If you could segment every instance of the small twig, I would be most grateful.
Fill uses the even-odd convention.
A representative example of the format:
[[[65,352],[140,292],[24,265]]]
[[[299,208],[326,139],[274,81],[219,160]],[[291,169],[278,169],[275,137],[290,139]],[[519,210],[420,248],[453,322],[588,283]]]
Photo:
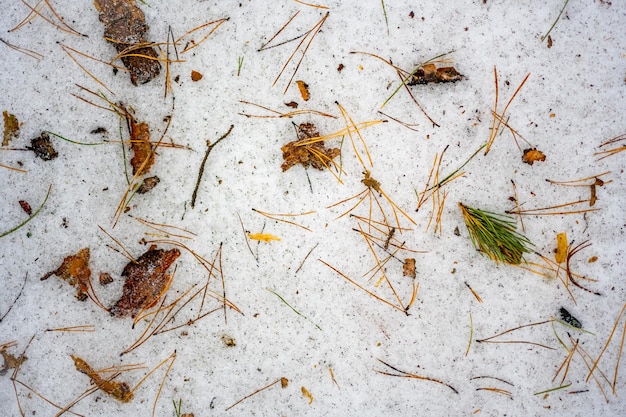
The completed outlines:
[[[200,183],[208,157],[213,148],[222,140],[228,136],[231,132],[235,125],[231,125],[228,131],[218,139],[215,143],[211,144],[210,141],[207,141],[207,150],[200,166],[198,177],[192,196],[191,205],[192,209],[194,208],[198,190]]]

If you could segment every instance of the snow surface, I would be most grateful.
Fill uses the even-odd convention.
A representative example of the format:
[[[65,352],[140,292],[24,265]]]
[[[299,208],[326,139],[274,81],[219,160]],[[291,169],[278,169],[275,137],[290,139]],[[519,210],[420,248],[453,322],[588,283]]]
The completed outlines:
[[[153,171],[162,180],[150,193],[133,197],[130,211],[113,227],[114,213],[125,189],[124,162],[120,143],[86,147],[52,138],[60,157],[45,162],[30,152],[1,150],[0,163],[15,167],[21,162],[26,174],[0,168],[1,233],[27,218],[17,200],[39,207],[51,185],[50,197],[42,211],[27,225],[0,240],[0,315],[9,310],[27,274],[25,290],[0,325],[0,343],[18,341],[8,352],[19,355],[34,335],[17,378],[55,404],[66,405],[90,387],[88,377],[76,371],[70,355],[78,355],[98,369],[137,362],[153,367],[176,351],[176,359],[161,389],[155,416],[174,416],[172,401],[182,399],[182,411],[196,416],[231,415],[435,416],[626,415],[626,367],[620,366],[615,393],[596,370],[608,403],[577,352],[564,381],[554,375],[568,355],[549,324],[523,329],[501,338],[549,345],[479,343],[475,341],[515,327],[558,317],[560,307],[568,309],[593,335],[555,325],[558,336],[571,348],[568,331],[595,361],[602,350],[626,299],[624,276],[625,153],[598,161],[599,144],[626,132],[626,1],[570,1],[552,33],[552,48],[540,40],[560,12],[564,1],[469,1],[385,2],[388,28],[380,1],[328,1],[330,15],[309,47],[294,79],[307,82],[312,98],[305,104],[294,82],[286,89],[296,61],[272,84],[299,41],[257,52],[296,12],[300,12],[274,43],[290,39],[312,28],[327,11],[291,1],[150,1],[142,6],[153,41],[166,42],[169,28],[176,37],[208,21],[229,17],[205,42],[170,65],[174,92],[164,99],[164,76],[134,88],[125,73],[76,55],[77,59],[115,93],[106,92],[62,50],[62,44],[107,61],[115,57],[115,49],[101,38],[103,30],[91,1],[51,1],[69,25],[89,37],[70,36],[37,17],[16,32],[7,32],[29,13],[22,1],[2,2],[1,39],[44,55],[39,61],[0,44],[0,108],[16,115],[23,125],[11,148],[23,148],[44,129],[79,142],[128,139],[126,128],[115,114],[77,99],[76,95],[105,104],[77,87],[81,85],[133,108],[137,119],[149,123],[154,141],[162,134],[168,114],[173,117],[165,138],[190,149],[160,148]],[[244,314],[219,310],[192,325],[156,336],[123,357],[119,355],[140,335],[147,321],[131,328],[131,319],[115,319],[92,303],[76,301],[73,289],[56,277],[38,280],[67,256],[89,246],[93,276],[109,271],[116,282],[106,287],[94,284],[101,301],[109,307],[120,296],[125,258],[99,225],[137,257],[148,249],[139,241],[156,238],[130,215],[191,230],[198,235],[185,245],[212,261],[221,242],[226,295]],[[324,135],[346,127],[335,102],[339,102],[356,122],[385,119],[389,122],[361,130],[374,163],[370,170],[387,194],[418,223],[396,237],[410,248],[428,252],[416,254],[419,294],[408,316],[369,296],[318,260],[322,259],[371,291],[393,301],[388,289],[362,277],[374,264],[373,256],[349,215],[337,219],[351,204],[326,208],[363,190],[362,169],[346,137],[343,147],[343,186],[330,173],[296,167],[282,173],[281,145],[296,139],[292,123],[313,122]],[[597,213],[524,217],[525,233],[539,252],[552,260],[558,232],[566,232],[569,240],[594,244],[572,259],[572,269],[599,282],[583,282],[601,297],[570,285],[575,303],[562,283],[512,266],[499,265],[474,250],[456,202],[497,212],[513,208],[511,179],[524,208],[542,207],[589,198],[589,188],[554,186],[544,179],[567,181],[605,173],[606,186],[598,187]],[[528,72],[530,77],[509,108],[509,124],[548,158],[527,166],[507,129],[498,137],[487,157],[481,153],[464,168],[465,175],[448,185],[441,234],[426,228],[431,210],[429,202],[416,214],[416,190],[423,190],[433,159],[447,146],[441,175],[457,169],[490,135],[494,97],[494,65],[499,77],[500,111]],[[399,83],[395,70],[376,58],[351,51],[374,53],[409,71],[420,63],[451,50],[452,65],[466,77],[459,83],[411,87],[411,91],[439,126],[433,126],[402,89],[381,111],[416,127],[413,131],[377,112]],[[165,368],[161,367],[139,387],[132,402],[123,405],[99,390],[70,409],[82,415],[150,415]],[[168,297],[168,303],[208,274],[190,253],[183,250]],[[289,101],[339,117],[248,118],[240,114],[272,114],[241,102],[248,101],[285,113]],[[16,388],[25,415],[54,416],[59,410],[22,386]],[[623,318],[599,366],[612,383],[623,329]],[[402,264],[392,259],[384,267],[404,303],[410,296],[410,279],[402,276]],[[20,415],[9,373],[0,377],[2,415]],[[208,140],[214,142],[233,125],[233,132],[210,152],[194,209],[189,205]],[[250,233],[270,233],[282,240],[250,244],[259,261],[249,252],[238,215]],[[287,219],[308,227],[310,231],[260,216],[252,208],[271,213],[316,213]],[[444,381],[459,392],[431,381],[387,376],[375,371],[395,373],[379,359],[405,372]],[[282,377],[289,378],[289,387],[271,386],[225,412],[231,404]],[[135,385],[147,373],[146,369],[126,372],[116,379]],[[49,329],[93,324],[95,332],[45,332]],[[178,325],[196,316],[198,306],[175,317]],[[193,69],[205,75],[198,83],[189,78]],[[107,129],[106,137],[89,133],[99,126]],[[472,318],[474,340],[466,356]],[[571,384],[546,396],[535,393]],[[220,281],[214,278],[210,288],[221,293]],[[236,340],[233,347],[225,346],[224,334]],[[482,388],[507,389],[511,397]],[[365,203],[353,213],[368,216]],[[313,396],[312,404],[302,393],[302,386]],[[466,283],[483,299],[479,304]]]

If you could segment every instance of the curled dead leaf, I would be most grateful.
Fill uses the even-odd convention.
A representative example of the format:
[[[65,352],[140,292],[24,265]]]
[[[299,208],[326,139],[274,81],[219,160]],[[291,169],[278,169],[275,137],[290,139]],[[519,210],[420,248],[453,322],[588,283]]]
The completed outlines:
[[[165,273],[168,269],[180,255],[180,251],[176,248],[169,250],[158,249],[153,245],[134,262],[129,262],[125,267],[121,275],[127,278],[124,283],[122,296],[109,311],[114,317],[134,317],[139,311],[154,306],[169,287],[172,277]]]
[[[411,86],[420,84],[439,83],[457,82],[463,79],[463,75],[458,72],[454,67],[448,67],[436,68],[435,64],[430,63],[424,65],[415,72],[407,84]]]
[[[546,158],[546,157],[543,153],[535,148],[530,148],[524,150],[522,158],[522,161],[532,166],[534,162],[541,161],[539,162],[544,162]]]
[[[90,248],[85,248],[80,250],[77,254],[68,256],[65,258],[59,268],[44,275],[40,280],[45,280],[51,276],[55,275],[64,280],[77,289],[76,298],[81,301],[86,300],[89,295],[88,291],[91,272],[89,268]]]
[[[159,75],[161,66],[158,59],[158,54],[147,41],[145,36],[149,28],[145,21],[145,17],[141,9],[136,5],[134,0],[94,0],[94,4],[99,13],[99,18],[105,27],[104,36],[106,40],[113,44],[118,52],[125,67],[129,70],[131,81],[133,85],[143,84],[148,82]]]

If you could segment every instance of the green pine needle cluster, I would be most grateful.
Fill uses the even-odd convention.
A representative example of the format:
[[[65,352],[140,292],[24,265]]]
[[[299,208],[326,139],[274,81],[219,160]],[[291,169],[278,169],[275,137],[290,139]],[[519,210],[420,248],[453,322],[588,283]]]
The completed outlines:
[[[461,210],[473,244],[477,249],[491,258],[497,263],[516,264],[521,264],[524,253],[531,253],[533,244],[527,238],[516,231],[516,225],[514,219],[510,216],[490,212],[466,206],[459,202]]]

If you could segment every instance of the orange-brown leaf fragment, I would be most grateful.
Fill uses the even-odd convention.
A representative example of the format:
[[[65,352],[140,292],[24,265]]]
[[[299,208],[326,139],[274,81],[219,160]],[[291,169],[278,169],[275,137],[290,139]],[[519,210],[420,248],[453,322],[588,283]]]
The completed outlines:
[[[165,273],[168,269],[180,255],[180,251],[176,248],[169,250],[157,249],[156,245],[152,245],[147,252],[142,255],[134,262],[129,262],[125,267],[122,274],[126,279],[123,288],[123,292],[122,296],[110,310],[111,315],[118,317],[134,316],[143,309],[149,308],[156,304],[161,297],[168,288],[171,281],[171,276]]]
[[[0,354],[3,358],[3,364],[0,368],[0,375],[5,375],[9,369],[14,369],[19,368],[24,361],[27,360],[27,357],[23,355],[17,356],[10,354],[3,349],[0,350]]]
[[[70,355],[74,362],[76,369],[80,372],[85,374],[90,377],[92,382],[101,390],[121,402],[126,403],[131,401],[133,397],[133,393],[127,383],[123,382],[114,381],[108,378],[104,378],[85,361],[81,358],[73,355]]]
[[[304,101],[308,101],[310,99],[310,95],[309,88],[308,84],[301,80],[297,80],[296,82],[300,92],[301,96]]]
[[[415,266],[416,260],[413,258],[406,258],[403,263],[403,276],[408,276],[414,279],[416,278],[416,271]]]
[[[154,163],[155,156],[150,139],[150,132],[148,124],[144,122],[138,123],[135,119],[128,115],[127,116],[128,126],[131,138],[131,150],[134,152],[130,162],[133,168],[133,175],[137,174],[138,171],[141,170],[141,175],[148,173]]]
[[[411,79],[407,84],[411,86],[413,85],[433,83],[441,83],[456,82],[462,80],[463,76],[453,67],[448,67],[436,68],[435,64],[430,63],[424,65],[416,71],[414,73]]]
[[[191,77],[192,81],[196,82],[202,79],[203,77],[203,76],[200,72],[193,70],[191,72]]]
[[[323,141],[316,142],[305,145],[300,144],[305,140],[320,136],[313,123],[301,123],[298,128],[298,140],[290,142],[282,147],[284,163],[281,165],[283,172],[295,165],[300,164],[307,169],[310,165],[319,170],[323,170],[326,167],[328,167],[331,160],[340,155],[340,148],[327,148]]]
[[[18,137],[20,129],[20,125],[18,120],[15,115],[11,114],[6,111],[3,111],[4,128],[2,146],[9,146],[10,141]]]
[[[541,161],[539,162],[544,162],[546,158],[546,156],[540,151],[535,148],[530,148],[523,151],[522,161],[532,166],[534,162]]]
[[[50,272],[43,276],[40,280],[45,280],[51,276],[55,275],[64,280],[77,289],[76,298],[82,301],[86,300],[88,296],[88,291],[91,272],[89,268],[90,248],[85,248],[80,250],[77,254],[68,256],[64,259],[60,267],[56,270]]]
[[[148,82],[159,75],[161,66],[158,60],[158,54],[146,40],[145,36],[149,28],[145,21],[145,17],[141,9],[136,5],[134,0],[94,0],[94,4],[99,13],[99,19],[105,25],[104,38],[113,44],[120,55],[124,65],[129,71],[133,85],[143,84]]]

